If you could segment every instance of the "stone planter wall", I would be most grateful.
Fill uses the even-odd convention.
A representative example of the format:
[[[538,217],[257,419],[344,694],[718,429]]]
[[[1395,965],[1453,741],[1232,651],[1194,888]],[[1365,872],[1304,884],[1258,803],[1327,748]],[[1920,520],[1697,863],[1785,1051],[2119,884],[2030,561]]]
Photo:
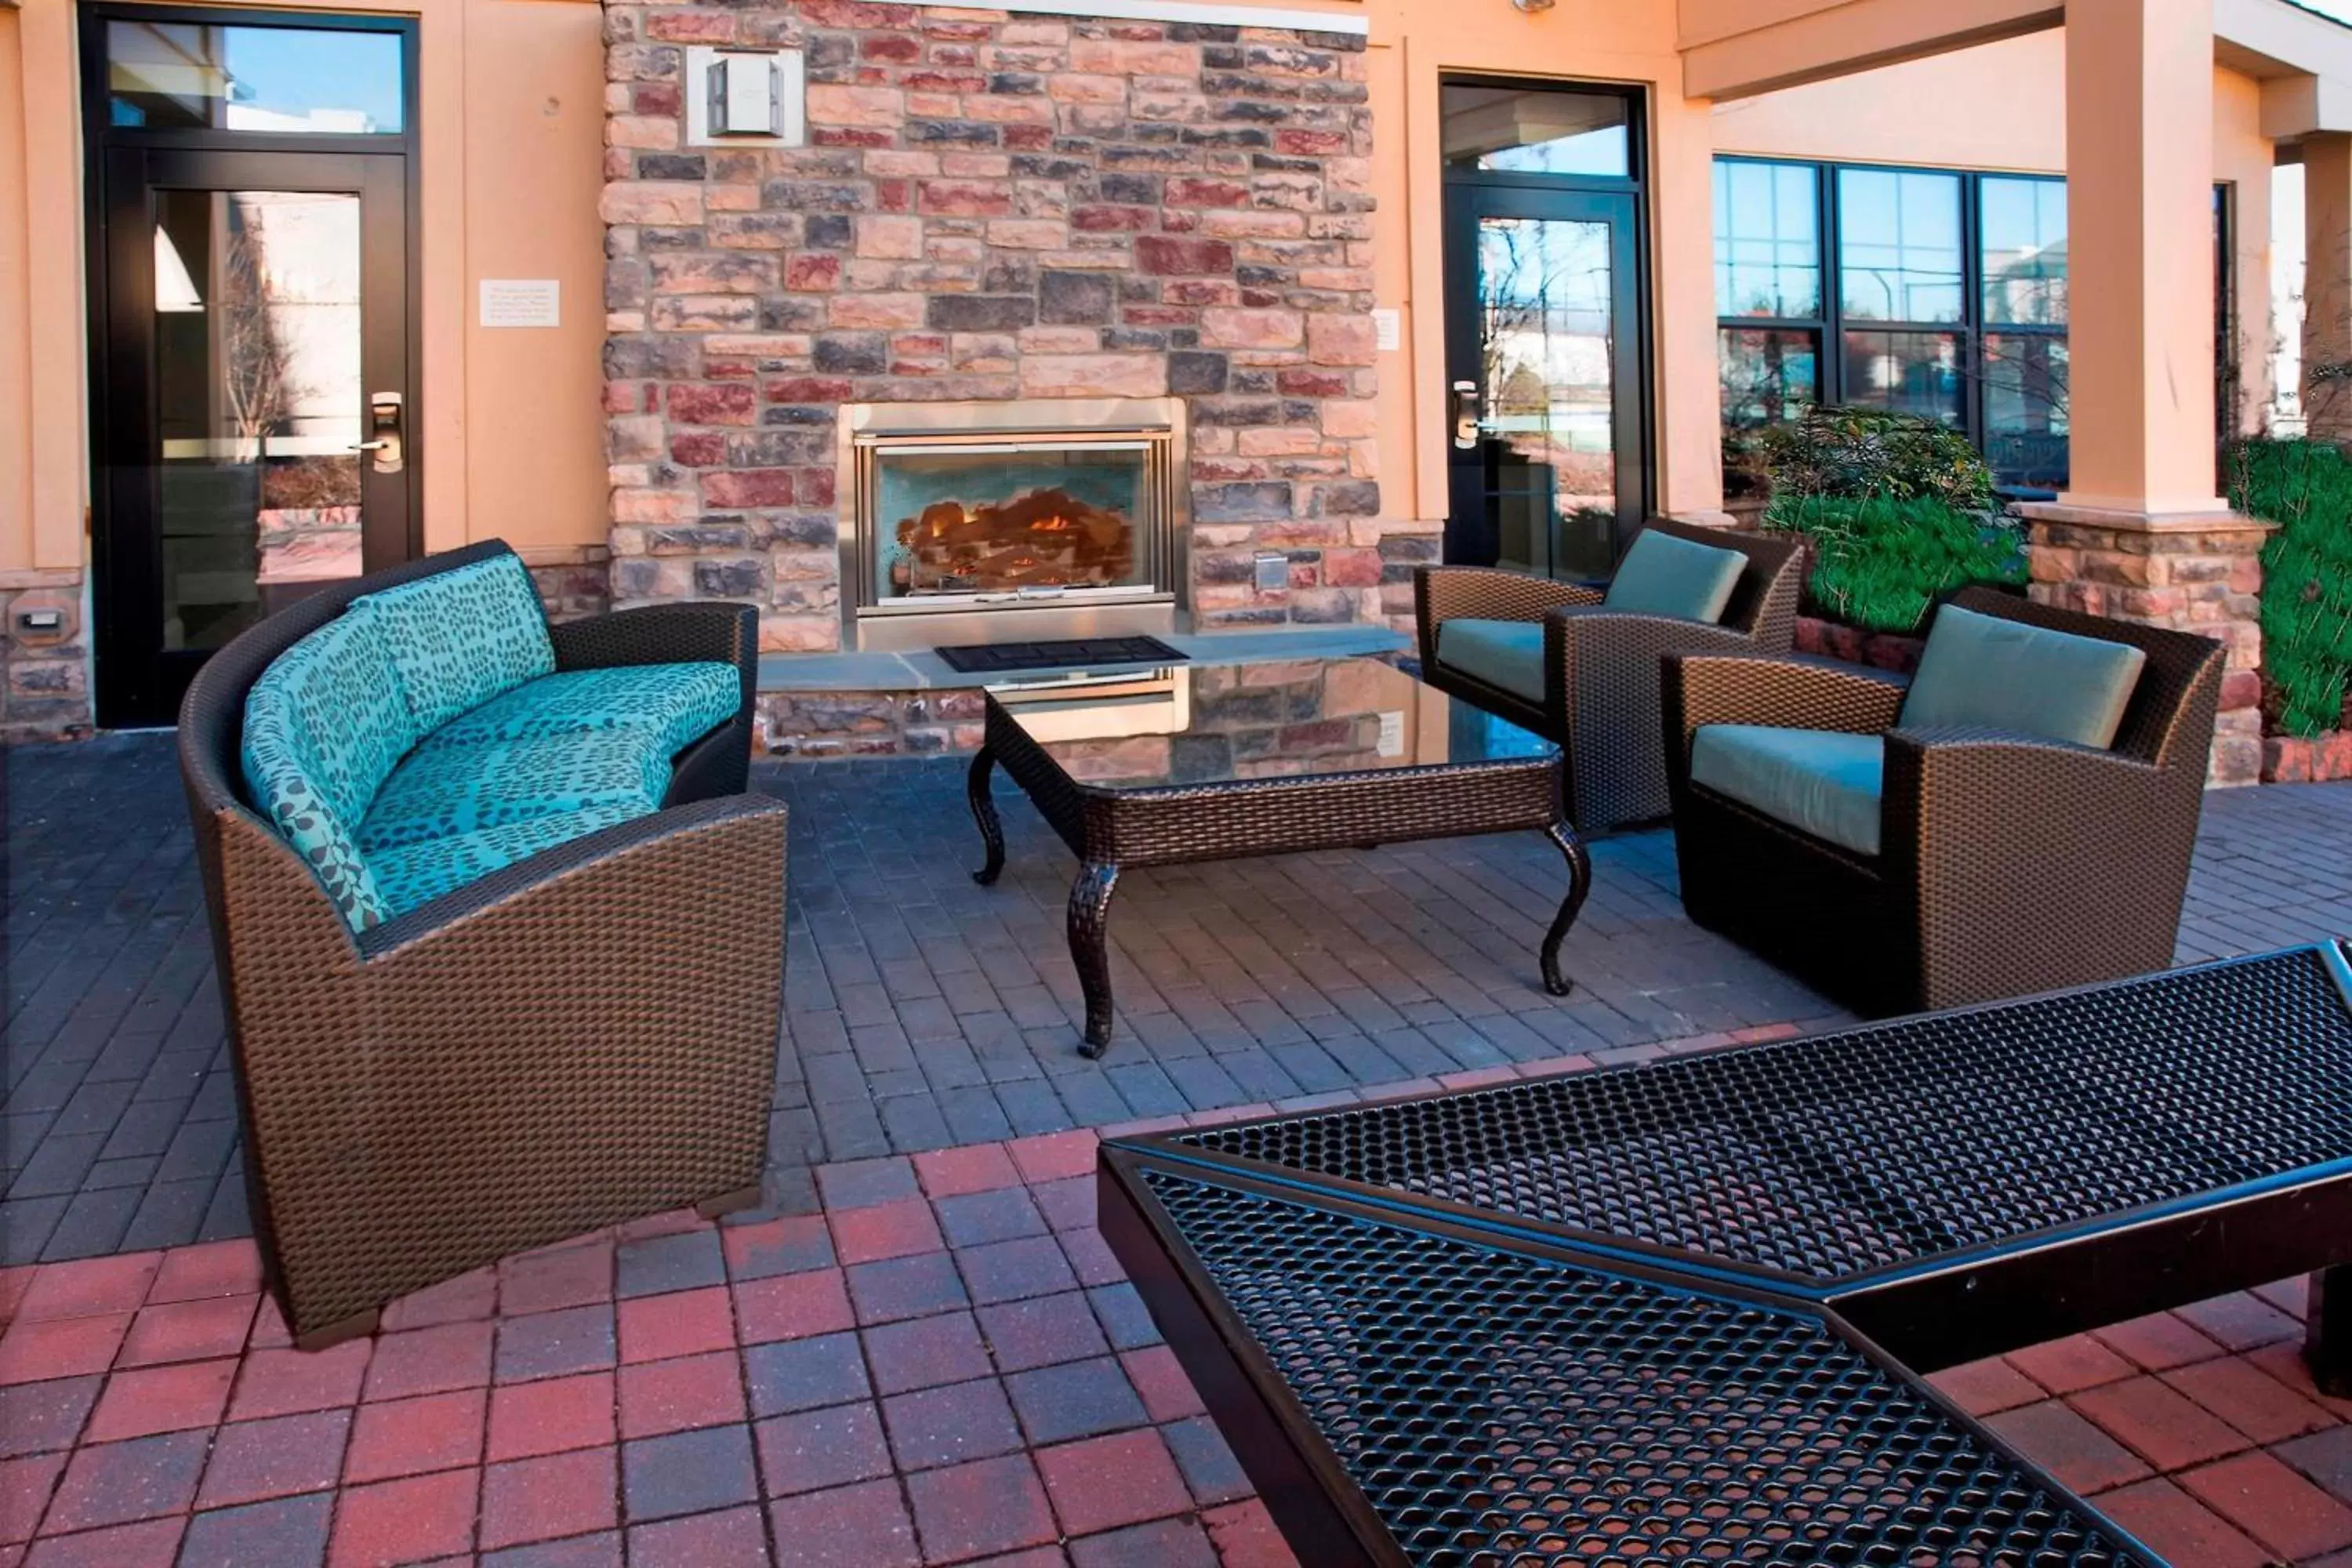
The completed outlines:
[[[698,596],[756,603],[769,651],[833,649],[841,638],[836,412],[845,403],[1181,395],[1191,416],[1191,605],[1199,628],[1409,616],[1411,565],[1435,557],[1438,540],[1382,524],[1376,472],[1370,118],[1361,37],[1283,30],[1035,16],[841,0],[752,0],[738,6],[608,4],[606,386],[611,459],[613,599],[622,605]],[[797,47],[806,51],[808,145],[798,149],[683,146],[683,51],[696,44]],[[1251,556],[1261,548],[1289,555],[1286,585],[1255,588]]]
[[[2352,731],[2337,731],[2309,738],[2273,736],[2264,738],[2260,778],[2263,783],[2328,782],[2352,780]]]
[[[1858,627],[1800,615],[1796,622],[1795,647],[1798,652],[1824,656],[1906,674],[1916,671],[1924,642],[1924,638],[1869,631]]]

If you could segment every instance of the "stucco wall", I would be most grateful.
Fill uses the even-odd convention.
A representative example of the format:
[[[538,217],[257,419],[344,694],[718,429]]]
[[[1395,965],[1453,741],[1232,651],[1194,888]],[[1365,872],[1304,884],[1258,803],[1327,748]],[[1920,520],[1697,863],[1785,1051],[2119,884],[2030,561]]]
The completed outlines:
[[[419,441],[427,547],[440,549],[499,533],[521,545],[587,545],[603,540],[602,419],[597,404],[601,258],[594,201],[601,183],[603,71],[598,8],[574,0],[363,0],[341,9],[420,15],[421,338]],[[26,0],[21,10],[0,10],[0,569],[78,569],[84,563],[87,482],[78,71],[70,0]],[[475,289],[481,277],[555,278],[562,283],[563,323],[559,329],[488,330],[475,324]]]

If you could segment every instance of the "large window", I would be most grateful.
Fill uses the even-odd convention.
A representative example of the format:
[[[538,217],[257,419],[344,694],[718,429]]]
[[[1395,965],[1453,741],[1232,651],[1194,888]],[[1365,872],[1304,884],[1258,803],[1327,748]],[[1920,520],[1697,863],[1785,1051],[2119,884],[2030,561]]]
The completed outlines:
[[[1938,420],[1971,434],[2004,484],[2056,489],[2066,483],[2066,196],[2062,179],[1723,158],[1715,166],[1716,266],[1723,410],[1727,425],[1752,427],[1791,418],[1815,401],[1883,408]]]

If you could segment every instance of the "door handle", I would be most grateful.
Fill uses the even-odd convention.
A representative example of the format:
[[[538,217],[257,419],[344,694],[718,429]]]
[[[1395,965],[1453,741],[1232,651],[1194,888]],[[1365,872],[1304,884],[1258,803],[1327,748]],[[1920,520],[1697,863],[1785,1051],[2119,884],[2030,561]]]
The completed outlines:
[[[376,474],[398,473],[404,468],[404,401],[402,395],[392,391],[371,394],[368,400],[368,432],[372,438],[353,445],[352,450],[372,453],[371,465]]]
[[[1450,388],[1451,421],[1453,428],[1453,445],[1456,449],[1466,450],[1475,449],[1478,443],[1480,417],[1478,390],[1475,383],[1466,380],[1453,382]]]

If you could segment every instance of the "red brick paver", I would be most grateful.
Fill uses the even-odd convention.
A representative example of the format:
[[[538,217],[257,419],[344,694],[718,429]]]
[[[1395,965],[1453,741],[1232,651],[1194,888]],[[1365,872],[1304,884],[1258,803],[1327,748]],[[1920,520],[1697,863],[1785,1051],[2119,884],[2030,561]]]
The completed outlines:
[[[482,1553],[534,1564],[786,1563],[855,1568],[1295,1567],[1295,1562],[1094,1230],[1094,1132],[1080,1131],[820,1169],[814,1185],[831,1205],[715,1228],[683,1214],[529,1254],[394,1304],[380,1335],[310,1354],[291,1350],[248,1242],[5,1271],[0,1297],[21,1307],[0,1339],[0,1568],[66,1563],[418,1563]],[[1948,1370],[1937,1386],[2178,1564],[2352,1568],[2352,1405],[2313,1389],[2295,1344],[2302,1291],[2287,1283]]]

